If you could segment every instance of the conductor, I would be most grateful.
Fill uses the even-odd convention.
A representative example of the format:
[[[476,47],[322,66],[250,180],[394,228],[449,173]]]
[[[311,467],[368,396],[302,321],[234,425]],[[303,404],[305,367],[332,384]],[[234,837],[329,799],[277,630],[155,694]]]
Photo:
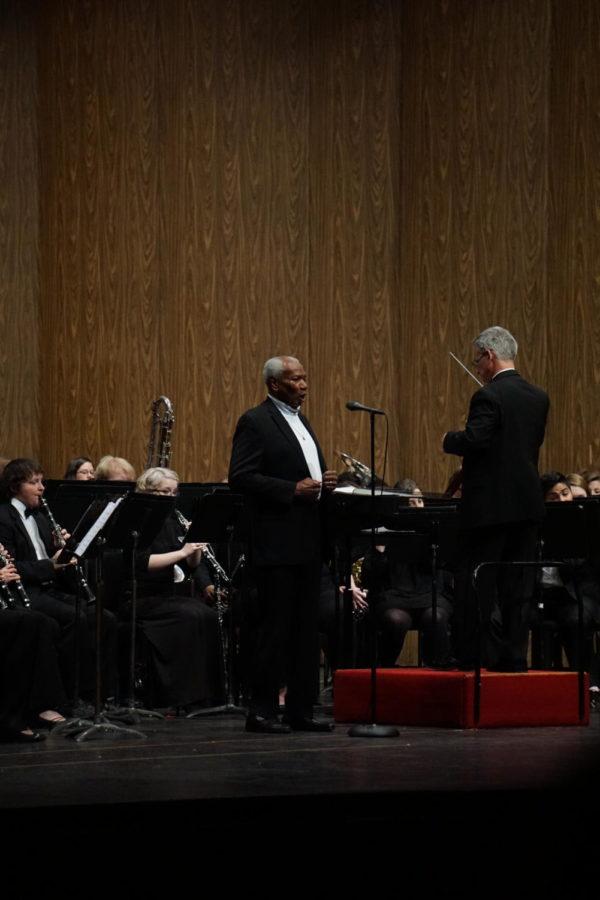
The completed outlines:
[[[471,586],[473,568],[482,561],[534,560],[538,524],[544,516],[544,505],[537,468],[539,451],[544,439],[549,400],[545,392],[522,378],[515,369],[517,342],[507,329],[493,325],[474,339],[475,357],[472,364],[485,385],[472,396],[465,430],[445,433],[443,440],[443,451],[463,458],[463,485],[461,507],[461,562],[457,579],[455,614],[458,663],[469,669],[479,657],[476,598]],[[526,671],[527,626],[523,617],[524,602],[530,592],[531,570],[518,569],[502,570],[482,570],[479,589],[483,646],[483,665],[501,671]]]

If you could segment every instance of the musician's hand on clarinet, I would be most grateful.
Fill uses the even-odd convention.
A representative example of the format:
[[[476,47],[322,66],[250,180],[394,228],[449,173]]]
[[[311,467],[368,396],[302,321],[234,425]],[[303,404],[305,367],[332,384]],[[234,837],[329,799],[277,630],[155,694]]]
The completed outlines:
[[[206,546],[201,543],[197,542],[185,542],[181,548],[181,559],[186,559],[201,550]]]
[[[326,470],[323,474],[323,489],[326,491],[330,491],[334,490],[337,486],[338,478],[337,472],[333,470]]]
[[[295,496],[315,502],[318,498],[321,490],[321,482],[308,477],[296,483]]]
[[[12,583],[10,582],[20,581],[20,576],[13,563],[9,562],[8,564],[0,569],[0,580],[3,584]]]
[[[203,591],[202,596],[205,602],[210,605],[214,602],[215,598],[215,586],[212,584],[206,586]]]
[[[367,591],[358,587],[352,587],[351,590],[353,608],[362,614],[368,610]]]
[[[57,571],[65,570],[68,566],[72,566],[76,565],[77,561],[76,557],[72,557],[68,562],[64,563],[59,563],[58,560],[59,555],[63,552],[61,547],[51,558],[51,561],[56,572]]]

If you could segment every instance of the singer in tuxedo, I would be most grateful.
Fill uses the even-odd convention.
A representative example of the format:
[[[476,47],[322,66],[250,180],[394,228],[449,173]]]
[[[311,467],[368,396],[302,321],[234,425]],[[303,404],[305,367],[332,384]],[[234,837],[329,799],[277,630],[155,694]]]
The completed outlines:
[[[242,415],[235,430],[229,474],[230,487],[245,497],[248,518],[250,563],[258,594],[258,612],[251,637],[250,686],[251,698],[246,730],[259,732],[284,733],[291,731],[330,731],[330,724],[313,719],[318,653],[317,615],[322,555],[321,507],[324,493],[334,488],[337,481],[336,473],[327,470],[317,439],[308,422],[299,412],[307,392],[307,375],[301,363],[293,357],[276,357],[267,361],[262,374],[269,394],[263,403]],[[278,691],[283,684],[287,685],[285,722],[278,720]]]
[[[544,439],[549,400],[545,392],[522,378],[514,368],[518,343],[506,329],[494,325],[482,332],[474,341],[475,355],[473,365],[484,385],[472,396],[465,430],[445,433],[443,440],[444,452],[462,456],[463,478],[461,508],[461,556],[457,578],[455,602],[456,649],[459,663],[468,669],[478,657],[477,599],[471,586],[473,568],[481,561],[534,560],[538,525],[544,515],[544,504],[537,467],[539,451]],[[525,671],[528,630],[523,611],[533,588],[532,570],[516,569],[484,570],[479,578],[483,664],[502,671]]]

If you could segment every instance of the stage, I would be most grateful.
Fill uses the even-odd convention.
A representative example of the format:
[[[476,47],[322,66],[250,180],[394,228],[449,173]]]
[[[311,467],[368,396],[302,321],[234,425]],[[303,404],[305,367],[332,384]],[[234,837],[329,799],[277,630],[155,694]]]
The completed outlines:
[[[414,861],[429,858],[429,847],[435,847],[433,859],[459,853],[464,867],[467,849],[484,858],[495,841],[527,848],[527,859],[545,849],[543,872],[552,846],[560,848],[560,865],[574,857],[586,864],[585,846],[593,847],[598,790],[597,764],[600,757],[600,714],[593,711],[590,726],[473,730],[400,727],[398,738],[364,739],[348,737],[347,727],[338,724],[332,734],[255,735],[243,732],[243,719],[233,715],[196,719],[174,718],[141,725],[146,739],[97,740],[82,744],[53,734],[41,745],[0,744],[0,812],[6,832],[18,848],[21,834],[26,834],[28,846],[54,841],[82,853],[98,835],[121,849],[133,835],[137,846],[161,848],[161,853],[176,851],[192,843],[250,848],[269,839],[284,852],[292,835],[303,832],[319,854],[359,835],[364,846],[377,836],[377,845],[401,848]],[[551,882],[555,887],[561,879],[555,870]]]

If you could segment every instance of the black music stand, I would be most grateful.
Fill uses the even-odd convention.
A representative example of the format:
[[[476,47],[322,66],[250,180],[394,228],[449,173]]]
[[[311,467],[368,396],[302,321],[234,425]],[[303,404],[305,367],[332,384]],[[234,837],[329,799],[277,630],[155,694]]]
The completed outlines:
[[[352,737],[399,737],[399,730],[393,726],[378,724],[376,720],[377,715],[376,704],[377,654],[377,630],[374,616],[370,616],[371,638],[371,685],[370,708],[370,723],[352,726],[348,731],[348,735]],[[376,516],[375,493],[376,486],[375,459],[375,412],[369,410],[370,426],[370,452],[371,474],[370,498],[371,502],[371,515]],[[374,520],[371,529],[371,552],[374,557],[376,542],[376,528]]]
[[[54,729],[55,733],[72,736],[78,743],[101,737],[139,737],[145,739],[145,735],[140,732],[113,724],[102,711],[102,615],[104,603],[104,590],[101,560],[103,545],[107,542],[103,534],[105,530],[109,531],[111,523],[118,518],[117,510],[123,506],[124,499],[121,495],[114,500],[96,500],[86,512],[87,519],[99,519],[108,512],[109,505],[113,504],[110,518],[105,522],[89,547],[96,545],[99,550],[100,560],[100,575],[97,586],[96,605],[96,672],[95,711],[93,720],[76,720],[63,723]],[[81,543],[77,548],[73,548],[72,554],[81,560],[88,550]]]
[[[231,573],[231,546],[236,536],[236,528],[244,506],[242,495],[231,493],[228,488],[222,491],[223,486],[219,486],[212,493],[204,495],[197,500],[192,522],[186,537],[187,541],[213,544],[218,543],[227,545],[227,571]],[[235,637],[232,605],[230,600],[228,637],[226,641],[223,621],[225,609],[222,599],[217,575],[215,586],[216,605],[224,675],[225,679],[225,703],[218,706],[192,711],[186,718],[196,718],[224,713],[233,713],[246,714],[246,709],[237,705],[234,701],[233,686],[233,652]]]
[[[140,492],[129,494],[121,505],[118,516],[112,524],[107,534],[106,546],[122,550],[125,557],[130,553],[130,565],[132,590],[130,624],[131,629],[128,692],[125,705],[111,710],[106,714],[108,718],[132,724],[138,724],[145,719],[165,719],[162,714],[154,710],[148,710],[135,703],[136,626],[137,620],[137,587],[136,556],[139,550],[149,546],[174,508],[176,498]]]

